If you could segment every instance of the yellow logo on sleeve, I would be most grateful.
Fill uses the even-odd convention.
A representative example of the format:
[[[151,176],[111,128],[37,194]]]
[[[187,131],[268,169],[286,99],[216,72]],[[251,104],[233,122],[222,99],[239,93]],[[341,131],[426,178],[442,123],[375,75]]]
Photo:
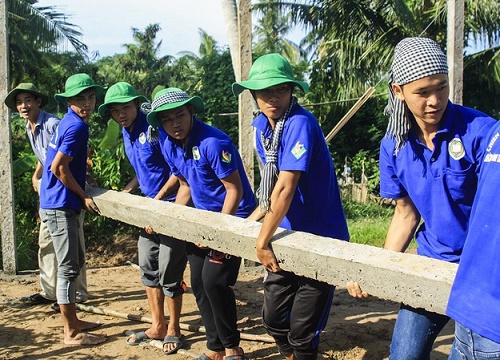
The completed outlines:
[[[307,149],[305,148],[304,144],[301,144],[299,139],[291,151],[291,152],[297,160],[298,159],[305,153],[306,153]]]

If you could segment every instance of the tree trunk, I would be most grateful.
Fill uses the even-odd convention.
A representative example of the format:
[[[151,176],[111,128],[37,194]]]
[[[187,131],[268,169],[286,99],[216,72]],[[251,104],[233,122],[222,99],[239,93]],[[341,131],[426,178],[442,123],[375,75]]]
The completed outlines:
[[[236,0],[221,0],[222,10],[223,8],[224,19],[226,27],[226,33],[228,40],[232,62],[236,81],[240,81],[241,79],[239,45],[238,17],[238,15]]]

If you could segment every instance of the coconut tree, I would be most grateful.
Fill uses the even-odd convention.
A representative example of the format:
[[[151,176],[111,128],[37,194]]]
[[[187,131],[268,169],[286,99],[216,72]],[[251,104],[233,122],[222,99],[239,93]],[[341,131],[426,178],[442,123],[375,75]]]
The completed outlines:
[[[226,33],[228,40],[232,62],[234,74],[237,79],[239,78],[239,63],[240,59],[239,48],[239,42],[238,19],[238,9],[237,5],[236,0],[221,0],[221,5],[223,12],[225,25],[226,29]]]
[[[394,46],[405,36],[426,36],[434,38],[444,47],[446,43],[446,0],[428,1],[402,0],[314,0],[278,1],[273,3],[266,0],[258,3],[254,6],[262,11],[271,9],[289,17],[291,23],[301,25],[309,31],[304,41],[314,53],[317,80],[324,79],[326,87],[323,93],[334,94],[340,99],[359,95],[368,84],[375,85],[383,78],[389,68]],[[469,46],[480,44],[486,48],[500,44],[500,11],[497,0],[465,0],[465,30],[464,34],[465,44]]]
[[[61,48],[67,50],[68,44],[84,59],[87,55],[87,46],[79,40],[81,33],[76,25],[72,24],[67,21],[68,16],[58,11],[52,6],[36,7],[37,0],[12,0],[7,2],[9,25],[9,52],[11,68],[11,80],[12,84],[31,79],[45,63],[43,53],[48,51],[53,52]]]
[[[170,69],[175,58],[170,55],[159,56],[162,41],[157,41],[157,34],[161,29],[159,24],[150,24],[142,31],[136,28],[132,28],[133,43],[124,44],[126,51],[125,53],[103,58],[96,63],[98,70],[98,76],[110,85],[119,81],[126,81],[132,84],[142,93],[148,95],[159,83],[164,84],[169,81],[171,74]]]
[[[265,0],[260,3],[261,7],[257,8],[263,11],[257,11],[257,19],[253,33],[256,39],[254,50],[257,55],[260,55],[273,52],[281,54],[289,60],[292,64],[296,64],[300,61],[306,59],[306,52],[302,49],[300,45],[286,38],[287,34],[292,30],[292,24],[289,13],[283,13],[273,10],[267,11],[262,10],[265,7],[268,9],[273,9],[273,5],[278,1],[275,0]]]

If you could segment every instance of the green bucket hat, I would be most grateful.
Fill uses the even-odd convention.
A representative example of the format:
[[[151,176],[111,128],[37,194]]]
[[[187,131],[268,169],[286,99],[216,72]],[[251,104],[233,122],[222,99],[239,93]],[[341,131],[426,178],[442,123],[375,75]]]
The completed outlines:
[[[233,83],[232,88],[233,93],[237,96],[246,89],[253,90],[261,90],[284,83],[290,82],[297,85],[306,93],[310,86],[304,81],[295,80],[293,70],[288,60],[281,55],[276,53],[260,56],[253,64],[250,70],[248,80]]]
[[[161,127],[157,119],[157,113],[162,111],[174,109],[182,106],[188,104],[192,105],[194,113],[200,113],[204,111],[204,105],[202,99],[197,96],[190,97],[187,93],[180,89],[176,88],[168,88],[157,92],[151,106],[151,110],[147,116],[147,120],[150,125],[155,128]]]
[[[96,85],[92,79],[88,74],[82,73],[71,75],[66,81],[64,93],[57,94],[53,97],[60,103],[65,104],[67,98],[73,97],[90,88],[94,88],[97,95],[101,94],[104,90],[103,86]]]
[[[148,101],[145,97],[136,93],[136,91],[132,85],[126,82],[118,82],[110,87],[107,91],[105,96],[104,103],[98,107],[98,111],[102,118],[104,117],[109,105],[115,103],[121,103],[119,104],[127,103],[136,99],[140,99],[143,103]]]
[[[37,98],[41,98],[42,99],[40,107],[42,107],[46,105],[48,101],[48,96],[38,91],[37,87],[31,83],[21,83],[10,91],[6,97],[4,102],[7,107],[14,111],[17,111],[16,104],[16,97],[19,93],[23,92],[27,92],[33,95]]]

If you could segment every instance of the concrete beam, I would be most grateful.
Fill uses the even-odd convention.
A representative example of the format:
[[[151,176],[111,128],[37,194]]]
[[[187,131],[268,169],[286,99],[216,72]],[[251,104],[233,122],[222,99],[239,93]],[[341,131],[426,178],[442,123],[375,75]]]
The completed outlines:
[[[273,248],[282,268],[300,275],[320,280],[335,285],[344,286],[348,280],[358,281],[367,292],[380,298],[404,303],[444,314],[449,293],[456,271],[457,265],[416,255],[393,252],[376,247],[346,242],[301,232],[278,229],[273,239]],[[249,260],[258,261],[255,250],[255,240],[261,227],[260,223],[217,213],[205,211],[119,192],[95,188],[86,190],[92,196],[104,216],[140,227],[151,225],[157,232],[190,242],[196,242]]]

